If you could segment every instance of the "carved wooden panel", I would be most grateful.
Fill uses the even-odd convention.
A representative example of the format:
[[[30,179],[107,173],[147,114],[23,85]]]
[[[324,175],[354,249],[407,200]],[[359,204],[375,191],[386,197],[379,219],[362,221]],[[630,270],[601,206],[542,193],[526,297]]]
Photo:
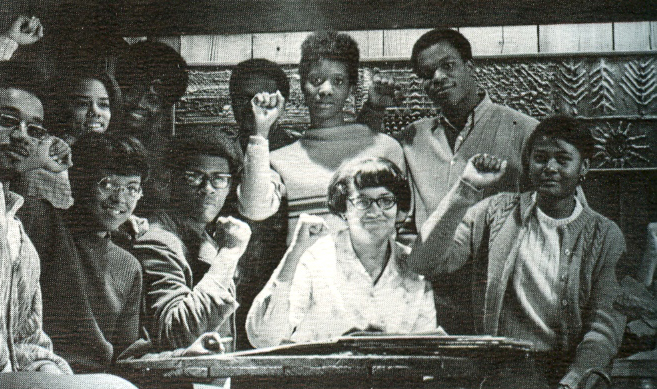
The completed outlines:
[[[646,53],[641,55],[581,55],[544,57],[490,58],[476,61],[476,77],[482,88],[487,90],[493,101],[506,105],[540,119],[557,112],[569,113],[590,123],[597,140],[597,153],[593,164],[593,168],[657,168],[657,54]],[[389,109],[384,122],[386,132],[395,135],[409,123],[420,118],[438,114],[436,108],[424,92],[421,80],[414,76],[407,61],[365,63],[361,66],[359,87],[344,109],[349,121],[355,119],[358,109],[365,100],[372,76],[378,72],[393,77],[401,87],[403,96],[400,106]],[[185,124],[202,122],[228,126],[234,125],[228,90],[229,69],[218,67],[198,67],[192,69],[188,91],[177,108],[176,123],[184,129]],[[309,121],[301,90],[296,66],[290,65],[283,67],[291,81],[291,95],[286,107],[286,113],[281,122],[281,129],[294,136],[306,128]]]

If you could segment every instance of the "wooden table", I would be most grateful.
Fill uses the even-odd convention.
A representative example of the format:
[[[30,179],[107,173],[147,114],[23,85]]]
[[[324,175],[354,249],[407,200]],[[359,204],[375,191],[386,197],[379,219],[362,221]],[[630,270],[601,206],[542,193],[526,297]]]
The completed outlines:
[[[505,381],[505,388],[528,389],[535,383],[534,362],[529,343],[496,337],[444,337],[371,337],[341,338],[335,341],[303,345],[285,346],[230,354],[180,358],[163,358],[156,354],[119,362],[121,374],[142,388],[189,387],[190,382],[207,383],[221,377],[231,377],[231,388],[442,388],[477,388],[484,387],[497,388],[500,384],[492,384],[503,373],[514,377],[512,382]],[[649,371],[657,372],[652,366],[642,366],[643,371],[631,363],[618,365],[623,376],[621,388],[644,388],[638,385]]]

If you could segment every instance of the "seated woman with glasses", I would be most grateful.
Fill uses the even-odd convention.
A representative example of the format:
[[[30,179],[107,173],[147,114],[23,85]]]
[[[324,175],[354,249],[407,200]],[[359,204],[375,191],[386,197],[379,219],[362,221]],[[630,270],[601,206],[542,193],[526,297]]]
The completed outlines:
[[[129,249],[141,262],[144,273],[146,327],[157,349],[163,350],[187,347],[204,333],[216,331],[223,337],[234,337],[234,330],[229,319],[237,307],[233,278],[238,261],[246,249],[251,233],[247,224],[228,215],[235,214],[236,194],[242,157],[238,143],[213,130],[196,129],[172,142],[167,160],[172,175],[171,204],[168,209],[157,211],[149,218],[150,225],[146,233],[137,233],[130,243]]]
[[[408,182],[398,167],[387,159],[374,157],[354,160],[341,166],[331,179],[328,191],[328,205],[331,212],[346,221],[346,228],[330,232],[322,217],[303,214],[297,224],[292,244],[266,286],[255,299],[247,318],[247,332],[250,342],[256,347],[274,346],[287,342],[308,342],[324,340],[355,330],[377,330],[389,333],[418,333],[438,330],[431,284],[409,269],[405,261],[410,249],[395,241],[397,222],[402,220],[410,208],[410,191]]]
[[[91,133],[80,138],[73,147],[77,164],[69,172],[75,204],[63,214],[39,201],[43,209],[31,209],[39,218],[30,232],[41,259],[41,281],[43,301],[43,327],[51,336],[55,350],[68,361],[76,372],[93,372],[106,370],[124,350],[140,337],[140,307],[142,288],[141,266],[135,257],[112,242],[111,238],[131,216],[142,194],[141,186],[149,171],[144,148],[136,139]]]

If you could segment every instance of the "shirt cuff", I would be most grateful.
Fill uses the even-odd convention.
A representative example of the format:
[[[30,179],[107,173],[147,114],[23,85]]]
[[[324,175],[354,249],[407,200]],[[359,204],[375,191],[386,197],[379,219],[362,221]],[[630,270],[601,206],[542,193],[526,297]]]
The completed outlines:
[[[258,134],[259,135],[253,135],[249,136],[249,144],[254,145],[260,146],[269,147],[269,144],[268,139],[264,138],[263,136]]]
[[[582,376],[577,372],[573,370],[570,370],[566,375],[566,376],[561,379],[559,383],[561,385],[567,386],[567,387],[572,389],[577,388],[582,378]]]
[[[6,61],[10,60],[13,54],[18,47],[18,43],[12,39],[8,37],[0,37],[0,61]]]

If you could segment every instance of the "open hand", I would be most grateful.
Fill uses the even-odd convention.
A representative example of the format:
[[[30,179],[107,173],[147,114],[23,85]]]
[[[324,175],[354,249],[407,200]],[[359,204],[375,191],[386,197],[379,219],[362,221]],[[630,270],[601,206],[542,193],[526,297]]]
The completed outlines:
[[[28,45],[36,42],[43,37],[43,27],[39,19],[33,16],[31,17],[21,15],[14,21],[5,35],[15,41],[20,45]]]
[[[461,178],[470,184],[480,189],[488,187],[498,182],[506,172],[507,164],[507,160],[502,160],[494,156],[486,154],[478,154],[470,158],[462,174]]]
[[[329,229],[324,219],[318,216],[303,213],[300,216],[295,229],[295,234],[291,246],[306,249],[310,247],[322,237],[329,234]]]
[[[251,101],[252,108],[255,120],[256,133],[266,138],[268,138],[271,128],[281,115],[285,106],[285,99],[279,91],[275,91],[277,92],[274,94],[266,92],[257,93]]]
[[[384,76],[377,72],[372,77],[372,83],[368,91],[368,101],[373,107],[381,109],[394,106],[399,105],[402,95],[399,84],[398,86],[392,77]]]

